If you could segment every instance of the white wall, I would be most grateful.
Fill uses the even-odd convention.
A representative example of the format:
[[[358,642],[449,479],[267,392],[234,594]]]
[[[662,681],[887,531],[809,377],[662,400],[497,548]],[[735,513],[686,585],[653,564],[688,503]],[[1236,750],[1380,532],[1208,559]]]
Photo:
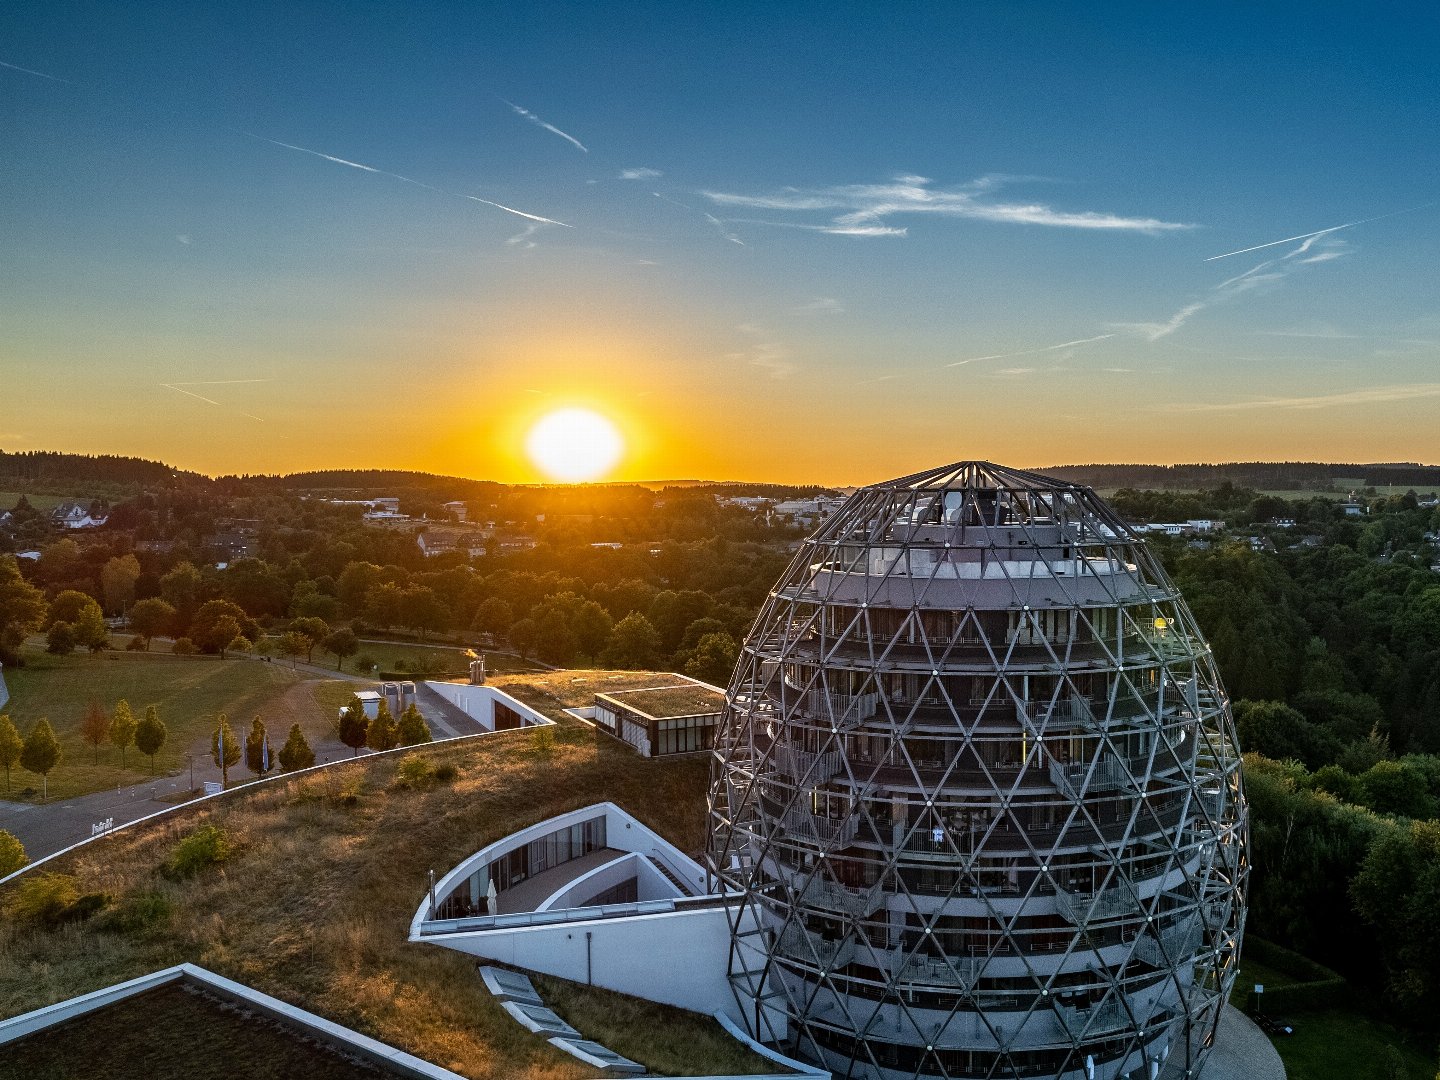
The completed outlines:
[[[728,979],[730,929],[725,909],[718,907],[536,927],[458,933],[423,940],[473,955],[583,983],[587,978],[587,933],[590,978],[594,985],[707,1014],[721,1012],[744,1024]]]
[[[462,683],[427,681],[426,685],[480,724],[487,731],[494,731],[494,706],[497,701],[502,703],[519,714],[526,723],[532,725],[544,725],[554,723],[549,718],[495,687]]]

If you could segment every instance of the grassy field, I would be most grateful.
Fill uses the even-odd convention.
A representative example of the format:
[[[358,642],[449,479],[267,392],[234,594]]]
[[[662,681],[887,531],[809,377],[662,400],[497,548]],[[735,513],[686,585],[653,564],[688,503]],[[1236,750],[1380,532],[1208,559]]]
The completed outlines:
[[[54,930],[38,930],[15,915],[16,884],[0,892],[0,1016],[10,1016],[182,961],[195,962],[478,1080],[577,1080],[595,1073],[517,1025],[483,989],[472,958],[443,948],[407,943],[408,926],[432,868],[442,873],[482,845],[551,815],[611,798],[687,851],[698,852],[704,843],[707,767],[704,761],[646,761],[622,744],[560,714],[556,740],[548,750],[522,730],[412,750],[434,764],[453,763],[460,774],[455,782],[413,789],[396,786],[397,757],[358,758],[314,774],[245,787],[228,796],[116,834],[55,861],[50,868],[73,878],[79,891],[109,897],[99,914]],[[730,1074],[774,1069],[726,1037],[711,1018],[650,1005],[619,1007],[612,996],[577,985],[556,985],[557,1000],[585,1034],[663,1072]],[[182,838],[204,823],[221,827],[238,852],[223,864],[177,882],[156,873]],[[543,688],[530,699],[557,714]]]
[[[361,653],[374,659],[382,671],[394,671],[413,670],[422,662],[441,665],[440,670],[451,673],[468,672],[470,659],[465,650],[456,647],[362,642]],[[486,651],[485,656],[487,673],[502,674],[533,672],[542,669],[517,657],[501,653]]]
[[[1415,1037],[1376,1020],[1358,1010],[1334,1008],[1309,1011],[1285,1011],[1281,1017],[1295,1026],[1295,1034],[1272,1039],[1287,1070],[1287,1080],[1389,1080],[1389,1058],[1397,1053],[1408,1071],[1406,1080],[1434,1080],[1436,1069],[1430,1048],[1418,1045]],[[1231,1004],[1243,1009],[1255,984],[1262,984],[1267,990],[1296,983],[1297,978],[1244,956],[1231,996]]]
[[[38,510],[47,511],[68,500],[64,497],[53,495],[43,495],[31,493],[24,493],[31,506]],[[20,492],[0,492],[0,510],[8,510],[13,508],[18,502],[21,496]]]
[[[131,747],[122,768],[120,752],[106,742],[96,751],[81,738],[81,723],[88,701],[95,700],[111,714],[117,701],[126,699],[138,721],[148,704],[156,704],[169,732],[166,745],[155,761],[158,773],[178,771],[197,742],[203,746],[218,713],[224,712],[239,735],[258,714],[274,737],[283,738],[292,723],[299,723],[312,742],[332,728],[335,716],[353,692],[355,684],[296,674],[283,664],[242,660],[147,658],[76,655],[60,657],[41,652],[27,655],[25,666],[5,670],[11,698],[6,710],[24,734],[39,717],[48,718],[61,741],[65,757],[47,779],[50,798],[65,798],[146,779],[150,774],[150,762]],[[28,786],[40,790],[39,778],[17,769],[13,776],[16,797]]]

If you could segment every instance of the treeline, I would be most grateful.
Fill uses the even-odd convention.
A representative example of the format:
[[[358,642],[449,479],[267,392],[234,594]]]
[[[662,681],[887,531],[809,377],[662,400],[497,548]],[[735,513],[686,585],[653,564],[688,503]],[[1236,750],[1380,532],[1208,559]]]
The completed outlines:
[[[178,477],[197,478],[198,474],[182,472],[162,463],[139,458],[115,455],[84,455],[42,451],[30,451],[11,453],[0,451],[0,486],[9,481],[18,481],[25,485],[42,484],[65,481],[133,487],[163,486]]]
[[[1365,485],[1412,486],[1440,486],[1440,467],[1407,463],[1379,464],[1358,464],[1303,462],[1237,462],[1233,463],[1158,465],[1136,464],[1097,464],[1052,466],[1037,471],[1080,484],[1101,489],[1144,488],[1194,490],[1217,487],[1225,483],[1260,490],[1287,491],[1311,490],[1344,492],[1357,479],[1363,479]]]

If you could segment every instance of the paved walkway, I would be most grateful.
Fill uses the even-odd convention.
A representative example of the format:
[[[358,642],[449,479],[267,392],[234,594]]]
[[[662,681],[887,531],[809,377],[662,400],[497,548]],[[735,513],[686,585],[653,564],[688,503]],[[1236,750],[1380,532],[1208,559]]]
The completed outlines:
[[[1232,1006],[1227,1005],[1222,1014],[1215,1043],[1198,1080],[1286,1080],[1286,1071],[1278,1053],[1268,1036],[1248,1017]],[[1163,1080],[1182,1077],[1184,1071],[1167,1069]]]

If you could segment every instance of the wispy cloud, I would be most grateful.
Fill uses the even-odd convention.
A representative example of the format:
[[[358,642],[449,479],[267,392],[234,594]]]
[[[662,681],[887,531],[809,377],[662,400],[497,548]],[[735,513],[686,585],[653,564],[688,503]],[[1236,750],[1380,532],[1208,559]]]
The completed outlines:
[[[521,232],[509,238],[505,242],[507,246],[520,246],[526,249],[533,249],[537,244],[530,238],[545,226],[539,223],[531,222]]]
[[[1440,397],[1440,383],[1419,383],[1375,387],[1322,395],[1250,399],[1226,403],[1173,403],[1165,406],[1166,411],[1191,413],[1266,410],[1314,410],[1364,404],[1393,402]]]
[[[887,220],[900,215],[927,215],[1064,228],[1137,232],[1151,234],[1193,228],[1187,224],[1094,211],[1067,211],[1036,203],[998,201],[993,196],[1014,178],[987,176],[955,187],[936,187],[928,177],[902,175],[887,183],[843,185],[819,188],[786,188],[772,194],[749,194],[708,190],[700,193],[718,205],[787,212],[826,212],[831,216],[828,224],[802,226],[839,235],[868,236],[904,235],[904,231],[882,226]],[[793,222],[764,221],[759,223],[795,227]]]
[[[491,200],[468,194],[453,192],[416,180],[407,176],[301,146],[272,139],[249,132],[243,132],[249,137],[265,143],[314,156],[330,162],[372,174],[381,175],[436,193],[477,202],[525,219],[543,224],[574,228],[568,224],[557,220],[526,212]]]
[[[729,229],[725,222],[706,211],[691,206],[658,192],[652,192],[653,197],[702,217],[713,226],[724,239],[739,246],[745,246],[743,241]]]
[[[588,148],[576,138],[551,124],[546,122],[529,110],[505,99],[501,99],[518,115],[528,120],[539,127],[567,141],[583,152],[588,153]]]
[[[0,67],[17,71],[34,76],[49,80],[73,85],[70,80],[65,79],[58,77],[36,70],[24,67],[11,63],[0,61]]]
[[[753,340],[744,351],[730,354],[730,359],[739,360],[764,371],[773,379],[783,379],[793,375],[798,369],[790,349],[782,343],[774,339],[765,327],[752,323],[744,323],[736,328]]]
[[[845,309],[839,300],[831,297],[820,297],[807,303],[800,305],[793,309],[793,313],[798,315],[815,314],[845,314]]]
[[[1215,305],[1227,302],[1249,292],[1278,284],[1302,266],[1336,260],[1349,253],[1345,240],[1331,237],[1332,229],[1309,234],[1302,238],[1299,245],[1287,253],[1264,261],[1213,286],[1204,296],[1185,305],[1164,321],[1114,323],[1116,329],[1156,342],[1176,332],[1194,316]],[[1321,247],[1311,254],[1316,245]]]
[[[623,169],[617,178],[625,180],[632,180],[653,179],[661,177],[663,173],[659,170],[645,167]]]
[[[193,243],[193,238],[188,234],[176,234],[175,238],[178,243],[188,246]]]

